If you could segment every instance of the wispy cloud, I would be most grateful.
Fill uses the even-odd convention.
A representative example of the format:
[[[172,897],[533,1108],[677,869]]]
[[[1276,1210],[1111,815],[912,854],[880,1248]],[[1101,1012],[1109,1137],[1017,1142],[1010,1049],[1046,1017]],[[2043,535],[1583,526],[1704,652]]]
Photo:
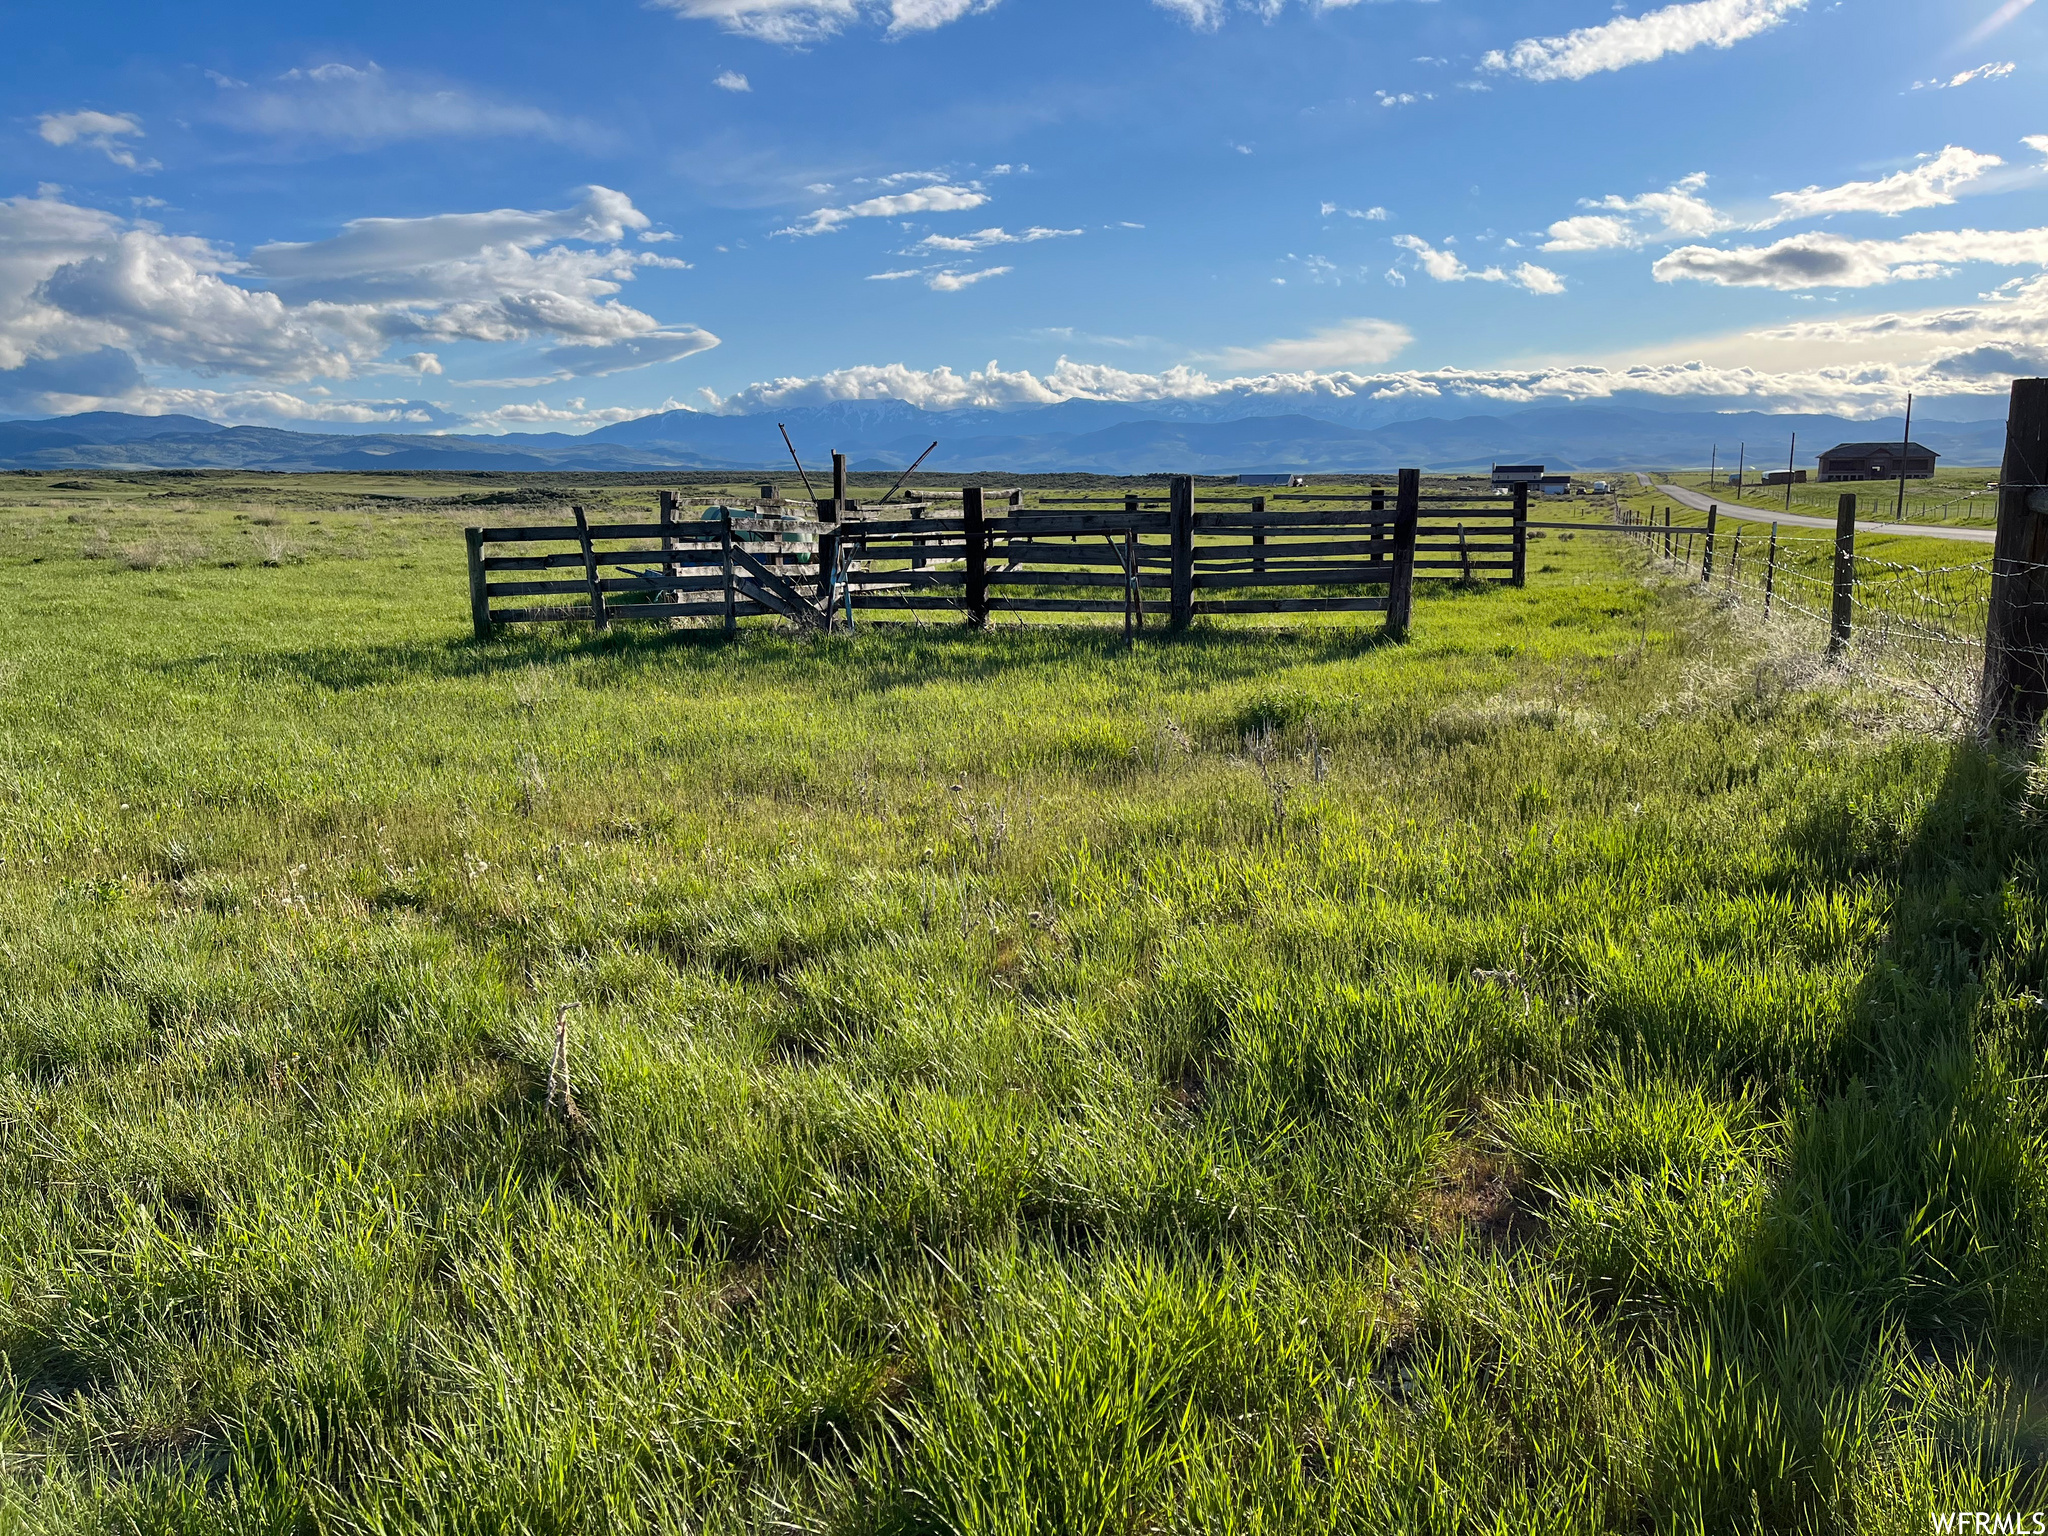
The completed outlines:
[[[652,0],[656,4],[686,19],[710,21],[730,32],[788,46],[801,46],[826,39],[868,18],[883,25],[891,36],[933,30],[994,6],[994,0],[850,0]]]
[[[1527,38],[1507,49],[1490,52],[1481,59],[1487,70],[1512,73],[1537,81],[1584,78],[1596,73],[1623,69],[1706,46],[1725,49],[1778,26],[1806,4],[1806,0],[1691,0],[1635,17],[1626,16],[1558,36]]]
[[[1078,229],[1062,229],[1035,226],[1013,234],[997,226],[961,236],[929,235],[914,244],[909,250],[928,252],[970,253],[1001,245],[1038,242],[1050,239],[1080,237],[1084,232]]]
[[[336,62],[286,72],[267,88],[224,89],[216,115],[236,129],[288,140],[318,140],[358,149],[411,140],[445,138],[539,138],[566,141],[591,138],[591,130],[535,107],[491,100],[455,85],[392,76],[372,60],[359,66]]]
[[[969,272],[944,271],[934,274],[927,279],[927,287],[935,291],[944,292],[959,291],[982,281],[1004,275],[1014,271],[1012,267],[1006,265],[992,267]]]
[[[1982,23],[1961,40],[1960,47],[1969,47],[1981,43],[2002,29],[2031,6],[2034,0],[2004,0]]]
[[[1912,89],[1952,89],[1979,81],[2001,78],[2012,75],[2018,67],[2014,62],[1990,63],[1943,78],[1937,78],[1915,82]]]
[[[115,164],[131,170],[144,171],[159,169],[158,161],[140,159],[123,140],[144,137],[140,119],[129,113],[113,114],[90,110],[66,113],[50,113],[39,116],[37,134],[45,142],[59,147],[76,145],[100,151]]]
[[[1230,348],[1201,357],[1228,367],[1249,370],[1343,369],[1374,366],[1388,362],[1412,344],[1413,335],[1406,327],[1394,322],[1368,317],[1353,317],[1315,331],[1305,337],[1274,340],[1258,346]]]
[[[860,218],[899,218],[910,214],[972,210],[987,203],[991,198],[977,186],[941,182],[888,193],[840,207],[818,208],[797,223],[775,232],[780,235],[810,236],[830,233]]]
[[[712,83],[717,88],[728,92],[741,93],[751,92],[752,87],[746,75],[732,70],[726,70],[714,77]]]
[[[1478,281],[1518,286],[1533,294],[1556,295],[1565,291],[1565,285],[1558,273],[1526,261],[1510,271],[1498,266],[1471,268],[1452,251],[1436,249],[1419,237],[1411,235],[1394,236],[1394,244],[1412,254],[1417,268],[1436,282]]]
[[[1376,206],[1363,210],[1345,207],[1333,202],[1326,201],[1320,204],[1320,214],[1326,218],[1338,215],[1355,220],[1386,221],[1390,216],[1386,207]]]
[[[1767,228],[1795,219],[1856,212],[1892,214],[1955,203],[1954,189],[1982,177],[1985,172],[2004,163],[1999,157],[1949,145],[1937,155],[1924,157],[1920,164],[1878,180],[1845,183],[1831,188],[1812,186],[1799,191],[1772,194],[1779,211],[1753,228]]]

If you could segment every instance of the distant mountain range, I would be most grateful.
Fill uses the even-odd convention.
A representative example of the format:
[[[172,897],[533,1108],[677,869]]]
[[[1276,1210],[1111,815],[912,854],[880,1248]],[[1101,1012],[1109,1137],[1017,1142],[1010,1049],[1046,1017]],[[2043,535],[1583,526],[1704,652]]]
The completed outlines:
[[[814,469],[842,450],[856,470],[900,470],[937,439],[925,469],[956,472],[1089,472],[1107,474],[1382,471],[1410,465],[1437,471],[1483,468],[1495,462],[1537,462],[1562,471],[1703,465],[1716,445],[1731,468],[1741,443],[1758,469],[1780,467],[1796,432],[1803,466],[1838,441],[1896,438],[1903,422],[1747,412],[1686,412],[1588,402],[1455,418],[1421,418],[1364,426],[1301,413],[1205,420],[1197,402],[1114,403],[1077,400],[1026,409],[929,412],[896,401],[852,402],[765,415],[723,416],[677,410],[604,427],[588,434],[420,435],[230,427],[188,416],[139,416],[109,412],[0,422],[0,467],[47,470],[233,469],[302,472],[365,471],[789,471],[777,423],[781,421]],[[1914,422],[1913,437],[1954,465],[1996,465],[2003,452],[2004,422]]]

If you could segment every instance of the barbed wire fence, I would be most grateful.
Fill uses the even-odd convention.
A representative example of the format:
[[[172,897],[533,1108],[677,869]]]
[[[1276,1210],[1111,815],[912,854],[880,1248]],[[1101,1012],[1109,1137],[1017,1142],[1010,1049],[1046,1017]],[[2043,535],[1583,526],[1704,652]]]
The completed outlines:
[[[1649,528],[1637,535],[1647,566],[1667,578],[1690,582],[1765,638],[1773,649],[1823,657],[1861,682],[1906,694],[1927,704],[1949,725],[1973,725],[1978,714],[1991,595],[1991,558],[1931,566],[1911,565],[1852,552],[1838,584],[1836,539],[1782,525],[1724,519],[1711,534],[1698,527]]]

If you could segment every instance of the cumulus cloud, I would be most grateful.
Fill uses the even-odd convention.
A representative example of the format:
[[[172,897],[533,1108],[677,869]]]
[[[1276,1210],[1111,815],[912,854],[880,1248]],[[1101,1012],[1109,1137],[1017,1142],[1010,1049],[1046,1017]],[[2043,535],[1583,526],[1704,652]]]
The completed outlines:
[[[990,200],[987,194],[974,185],[960,186],[941,181],[898,192],[887,193],[844,206],[817,209],[792,226],[774,232],[780,235],[808,236],[829,233],[861,218],[897,218],[916,213],[962,211],[982,206]]]
[[[1440,282],[1478,281],[1519,286],[1534,294],[1552,295],[1564,292],[1564,281],[1555,272],[1525,261],[1511,271],[1498,266],[1476,269],[1469,266],[1452,251],[1436,249],[1419,237],[1411,235],[1394,236],[1394,244],[1412,254],[1417,268],[1433,280]]]
[[[160,168],[158,161],[142,161],[123,140],[144,137],[140,119],[129,113],[113,114],[90,110],[66,113],[47,113],[38,118],[37,136],[54,147],[77,145],[99,151],[115,164],[131,170],[146,171]]]
[[[2048,135],[2031,135],[2023,138],[2021,143],[2048,158]]]
[[[0,372],[113,351],[147,363],[207,376],[241,376],[286,383],[348,378],[394,367],[378,361],[396,344],[551,340],[542,362],[561,376],[597,375],[674,360],[718,343],[699,328],[667,326],[614,297],[640,267],[673,260],[618,246],[625,233],[648,222],[623,194],[593,186],[569,209],[356,220],[328,241],[262,246],[245,258],[211,242],[45,196],[0,201]],[[395,365],[423,373],[440,371],[435,353],[415,350]]]
[[[1562,220],[1550,224],[1542,250],[1553,252],[1577,252],[1621,248],[1638,248],[1650,241],[1699,237],[1732,227],[1732,222],[1700,196],[1709,178],[1703,171],[1684,178],[1663,191],[1626,198],[1614,194],[1598,200],[1582,200],[1581,206],[1599,211]]]
[[[436,82],[394,78],[373,61],[358,66],[335,62],[288,71],[267,87],[225,90],[213,110],[218,119],[241,131],[287,140],[318,140],[358,149],[417,139],[518,137],[569,140],[590,138],[589,130],[535,107],[491,100],[464,89]]]
[[[1982,80],[2002,78],[2013,74],[2017,68],[2016,62],[1989,63],[1943,78],[1939,77],[1914,83],[1912,89],[1952,89]]]
[[[1206,358],[1232,368],[1250,370],[1337,370],[1377,365],[1392,360],[1414,340],[1411,331],[1395,322],[1358,316],[1315,331],[1307,337],[1277,340],[1258,346],[1227,349]]]
[[[992,7],[997,0],[863,0],[653,0],[657,4],[687,19],[710,21],[733,33],[787,46],[800,46],[826,39],[865,19],[883,23],[892,37],[935,29]]]
[[[1596,73],[1617,70],[1706,46],[1724,49],[1774,28],[1804,6],[1807,0],[1692,0],[1634,17],[1626,16],[1559,36],[1529,38],[1483,56],[1481,66],[1492,71],[1513,73],[1537,81],[1584,78]]]
[[[731,70],[726,70],[714,77],[712,83],[716,88],[730,92],[739,93],[750,93],[752,88],[746,74]]]
[[[1767,228],[1796,219],[1855,212],[1892,214],[1955,203],[1955,189],[1983,176],[1986,171],[2004,164],[2000,157],[1950,145],[1936,155],[1922,157],[1921,163],[1878,180],[1850,182],[1831,188],[1810,186],[1800,191],[1772,194],[1779,211],[1752,227]]]
[[[1724,286],[1765,287],[1787,290],[1821,287],[1859,288],[1945,276],[1959,266],[1975,263],[2002,265],[2048,265],[2048,228],[2016,231],[1955,230],[1918,233],[1890,241],[1852,240],[1823,231],[1794,236],[1768,246],[1725,249],[1693,245],[1673,251],[1654,264],[1651,272],[1660,281],[1698,280]]]
[[[993,361],[984,369],[960,375],[949,368],[915,370],[901,364],[860,366],[811,377],[789,377],[758,383],[725,396],[703,391],[705,406],[720,414],[754,413],[852,400],[900,400],[928,410],[1029,406],[1078,399],[1129,402],[1200,400],[1258,415],[1285,409],[1312,410],[1320,403],[1366,399],[1510,405],[1605,399],[1632,392],[1676,399],[1744,401],[1760,408],[1873,414],[1896,409],[1907,390],[1921,387],[1936,376],[1932,365],[1862,365],[1777,372],[1688,361],[1617,367],[1590,365],[1518,369],[1438,369],[1375,373],[1307,368],[1219,378],[1187,364],[1147,373],[1062,358],[1042,376],[1027,371],[1005,372]],[[1991,394],[2004,388],[2004,380],[1979,385],[1959,374],[1950,376],[1950,392]]]

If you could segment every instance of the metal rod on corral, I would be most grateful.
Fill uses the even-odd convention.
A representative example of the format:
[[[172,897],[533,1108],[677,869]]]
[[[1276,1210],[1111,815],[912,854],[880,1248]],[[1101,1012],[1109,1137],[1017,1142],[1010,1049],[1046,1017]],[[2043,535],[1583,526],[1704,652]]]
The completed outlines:
[[[877,504],[884,504],[891,500],[897,491],[924,460],[939,445],[935,439],[929,446],[904,472]]]
[[[730,508],[721,508],[721,539],[723,559],[724,605],[724,631],[729,636],[736,634],[737,624],[736,595],[732,518]]]
[[[1770,616],[1773,599],[1776,553],[1778,533],[1778,524],[1774,521],[1770,526],[1770,535],[1767,553],[1767,564],[1764,588],[1763,612],[1765,619]]]
[[[601,632],[608,629],[609,621],[599,577],[593,544],[585,509],[577,504],[572,509],[585,568],[591,613],[596,629]]]
[[[782,435],[793,462],[798,469],[804,484],[807,498],[816,503],[815,491],[787,433],[786,427],[778,422],[778,429]]]
[[[985,628],[988,620],[987,575],[987,539],[984,512],[984,490],[978,486],[965,486],[962,492],[965,557],[965,597],[968,623],[974,628]]]
[[[2034,728],[2048,711],[2048,378],[2016,379],[2011,390],[2006,443],[2000,479],[1981,706],[1985,723],[2000,736]]]
[[[1526,584],[1527,562],[1527,532],[1528,486],[1525,481],[1518,481],[1513,488],[1513,543],[1511,585],[1521,587]]]
[[[1718,503],[1710,503],[1707,513],[1707,522],[1704,534],[1701,573],[1702,585],[1710,584],[1712,576],[1714,548],[1718,515]]]
[[[1406,639],[1412,620],[1415,557],[1420,495],[1420,469],[1404,468],[1399,471],[1397,483],[1396,514],[1393,537],[1393,571],[1389,589],[1386,628],[1396,639]]]
[[[1847,648],[1852,637],[1854,585],[1854,544],[1857,497],[1846,493],[1839,497],[1835,540],[1831,626],[1828,653],[1837,657]]]
[[[1169,531],[1170,535],[1170,629],[1176,633],[1184,631],[1191,621],[1193,597],[1193,477],[1177,474],[1170,479]]]
[[[471,612],[475,639],[486,640],[490,638],[493,626],[490,614],[488,590],[482,552],[485,530],[479,527],[465,529]]]

